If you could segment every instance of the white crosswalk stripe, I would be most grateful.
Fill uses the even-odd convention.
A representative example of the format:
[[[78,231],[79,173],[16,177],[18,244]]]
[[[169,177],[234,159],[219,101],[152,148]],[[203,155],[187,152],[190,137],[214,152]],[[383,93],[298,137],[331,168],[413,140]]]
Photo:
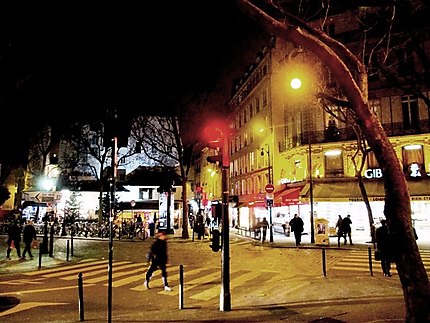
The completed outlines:
[[[365,272],[370,273],[370,264],[368,250],[353,250],[345,257],[332,266],[329,270],[343,271],[354,272]],[[422,260],[427,272],[430,274],[430,251],[426,250],[421,250],[420,252]],[[372,272],[382,272],[380,261],[376,261],[372,258]],[[395,273],[397,272],[394,263],[392,266],[392,272]],[[373,257],[373,252],[371,256]]]
[[[87,285],[101,284],[108,286],[108,260],[92,260],[63,267],[49,268],[38,271],[24,273],[34,281],[53,278],[66,281],[70,281],[77,278],[77,273],[82,273],[83,283]],[[203,267],[191,267],[183,267],[183,291],[188,297],[197,300],[206,301],[220,296],[221,272],[221,266]],[[137,292],[147,292],[143,284],[145,278],[145,274],[149,266],[149,263],[135,263],[124,261],[113,263],[112,286],[114,288],[124,287]],[[157,290],[158,294],[170,296],[178,296],[180,290],[179,286],[180,272],[179,266],[168,266],[168,280],[170,285],[175,286],[172,291],[164,291],[162,288],[161,271],[157,269],[154,273],[150,283],[151,289]],[[258,270],[252,271],[230,269],[230,285],[232,289],[248,284],[255,279],[267,279],[267,272]],[[15,281],[17,285],[28,280]],[[271,276],[277,273],[271,272]]]

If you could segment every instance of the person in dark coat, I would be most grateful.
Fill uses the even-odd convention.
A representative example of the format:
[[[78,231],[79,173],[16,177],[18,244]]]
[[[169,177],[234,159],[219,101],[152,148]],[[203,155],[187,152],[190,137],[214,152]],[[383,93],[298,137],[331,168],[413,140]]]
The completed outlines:
[[[260,228],[261,226],[262,234],[262,238],[261,242],[264,243],[266,239],[267,229],[269,226],[269,224],[265,216],[262,221],[259,224]]]
[[[152,276],[153,272],[159,268],[162,272],[162,278],[164,286],[164,291],[171,291],[171,287],[169,287],[167,280],[167,272],[166,268],[168,259],[167,237],[166,232],[162,231],[158,233],[157,232],[155,240],[151,246],[147,256],[148,261],[150,261],[150,267],[146,273],[146,277],[144,285],[149,290],[149,282]]]
[[[342,224],[343,220],[341,216],[342,215],[338,215],[338,219],[336,224],[336,228],[338,241],[338,247],[340,247],[340,241],[343,236],[342,228]]]
[[[391,268],[392,256],[392,248],[391,243],[390,236],[386,220],[381,220],[381,226],[375,230],[376,242],[376,247],[380,254],[381,266],[384,276],[390,277],[392,276],[390,272]]]
[[[351,216],[348,214],[347,216],[343,218],[342,223],[342,232],[344,240],[344,243],[346,246],[347,242],[347,236],[349,239],[350,245],[354,245],[352,242],[351,231],[351,227],[352,223]]]
[[[304,229],[304,223],[302,219],[296,214],[294,214],[294,217],[290,220],[289,224],[291,228],[291,231],[294,232],[295,240],[296,245],[297,247],[301,245],[301,239],[302,233]]]
[[[27,252],[32,260],[33,256],[31,252],[32,244],[33,240],[36,240],[36,231],[32,221],[30,219],[25,226],[23,230],[23,240],[25,244],[24,250],[22,255],[22,259],[25,259],[25,256]]]
[[[13,242],[19,258],[21,258],[21,252],[20,248],[21,238],[21,228],[18,222],[18,220],[14,220],[13,222],[8,229],[8,239],[7,243],[8,247],[7,252],[7,259],[10,260],[10,253],[12,249],[11,247],[12,243]]]

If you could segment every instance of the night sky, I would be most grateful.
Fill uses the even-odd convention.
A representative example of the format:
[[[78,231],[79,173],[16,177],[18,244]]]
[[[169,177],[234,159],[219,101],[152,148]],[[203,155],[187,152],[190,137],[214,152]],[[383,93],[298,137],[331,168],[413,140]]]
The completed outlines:
[[[5,139],[5,122],[15,129],[16,142],[34,128],[35,123],[91,118],[99,116],[108,108],[116,107],[120,112],[135,114],[152,114],[171,109],[171,102],[176,103],[194,93],[214,91],[224,94],[218,96],[221,105],[228,99],[233,79],[238,77],[253,60],[261,44],[260,34],[252,21],[243,16],[231,0],[198,0],[178,1],[166,1],[100,2],[87,1],[18,3],[14,7],[0,4],[0,104],[3,116],[2,143]],[[6,140],[10,145],[10,135]]]

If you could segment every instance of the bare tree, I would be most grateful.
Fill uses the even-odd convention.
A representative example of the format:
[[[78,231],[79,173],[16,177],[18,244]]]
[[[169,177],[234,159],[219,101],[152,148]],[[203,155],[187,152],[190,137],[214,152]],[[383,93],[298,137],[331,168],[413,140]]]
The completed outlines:
[[[187,190],[190,171],[196,153],[200,151],[201,147],[199,139],[199,134],[202,128],[202,121],[207,110],[213,108],[211,102],[218,102],[211,95],[207,94],[200,96],[196,96],[190,93],[189,97],[182,100],[180,107],[176,106],[169,116],[144,116],[136,118],[136,122],[132,125],[131,138],[139,144],[144,154],[149,158],[153,160],[159,165],[169,167],[174,166],[182,182],[182,238],[186,239],[189,238],[188,229],[188,194]]]
[[[180,176],[182,183],[182,201],[183,205],[182,212],[182,238],[189,238],[188,229],[188,214],[187,189],[188,177],[192,162],[193,152],[196,146],[197,142],[189,140],[187,127],[191,125],[185,123],[184,117],[168,116],[141,116],[136,118],[132,126],[131,136],[140,146],[144,154],[151,159],[155,161],[158,165],[176,168]]]
[[[68,134],[64,141],[63,150],[63,161],[64,165],[63,178],[70,181],[75,174],[82,175],[87,174],[96,179],[99,189],[99,223],[103,218],[102,209],[103,193],[108,191],[108,181],[112,173],[111,169],[112,155],[112,145],[108,141],[112,138],[106,138],[106,131],[104,123],[94,122],[89,124],[76,123]],[[134,147],[131,145],[124,149],[118,148],[118,166],[124,165],[127,161],[127,157],[133,156],[136,152]]]
[[[303,21],[286,10],[281,11],[269,3],[257,1],[262,6],[254,5],[250,0],[238,0],[239,7],[263,25],[265,29],[275,35],[313,52],[328,68],[339,85],[351,109],[355,114],[357,123],[384,173],[385,199],[385,207],[384,211],[390,230],[394,237],[395,261],[403,289],[406,307],[406,322],[430,322],[430,283],[425,269],[414,237],[411,219],[411,208],[409,192],[405,177],[397,156],[379,120],[369,107],[368,96],[368,79],[366,66],[343,44],[317,29],[311,27]]]

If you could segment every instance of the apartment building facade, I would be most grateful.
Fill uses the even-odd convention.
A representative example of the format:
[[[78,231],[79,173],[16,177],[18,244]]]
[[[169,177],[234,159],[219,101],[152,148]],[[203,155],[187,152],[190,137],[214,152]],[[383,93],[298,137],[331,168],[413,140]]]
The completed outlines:
[[[321,106],[321,102],[304,92],[294,92],[290,86],[290,80],[296,75],[318,85],[319,89],[330,86],[330,74],[312,54],[274,37],[256,56],[249,69],[240,79],[235,86],[231,101],[230,125],[236,131],[231,140],[230,194],[240,196],[237,211],[237,222],[239,226],[252,227],[271,211],[274,225],[287,222],[297,213],[305,220],[305,233],[311,233],[316,219],[324,218],[329,221],[330,227],[334,227],[338,216],[352,215],[354,235],[370,236],[370,220],[358,185],[353,158],[357,153],[357,137],[350,124],[339,121],[335,107],[328,111]],[[370,73],[369,80],[369,99],[370,105],[386,131],[403,167],[410,191],[413,223],[419,233],[430,232],[430,220],[427,215],[430,207],[430,145],[430,113],[425,98],[429,98],[429,89],[421,86],[419,95],[402,87],[384,87],[384,82]],[[384,197],[383,174],[371,152],[367,157],[363,172],[364,182],[371,206],[374,225],[379,225],[379,221],[384,217]],[[328,20],[329,30],[339,38],[357,28],[348,14],[332,17]],[[264,188],[269,182],[275,186],[274,195],[268,196]],[[429,54],[428,39],[422,39],[423,46]],[[358,47],[359,40],[348,44],[352,50]],[[274,198],[271,210],[266,197]]]

